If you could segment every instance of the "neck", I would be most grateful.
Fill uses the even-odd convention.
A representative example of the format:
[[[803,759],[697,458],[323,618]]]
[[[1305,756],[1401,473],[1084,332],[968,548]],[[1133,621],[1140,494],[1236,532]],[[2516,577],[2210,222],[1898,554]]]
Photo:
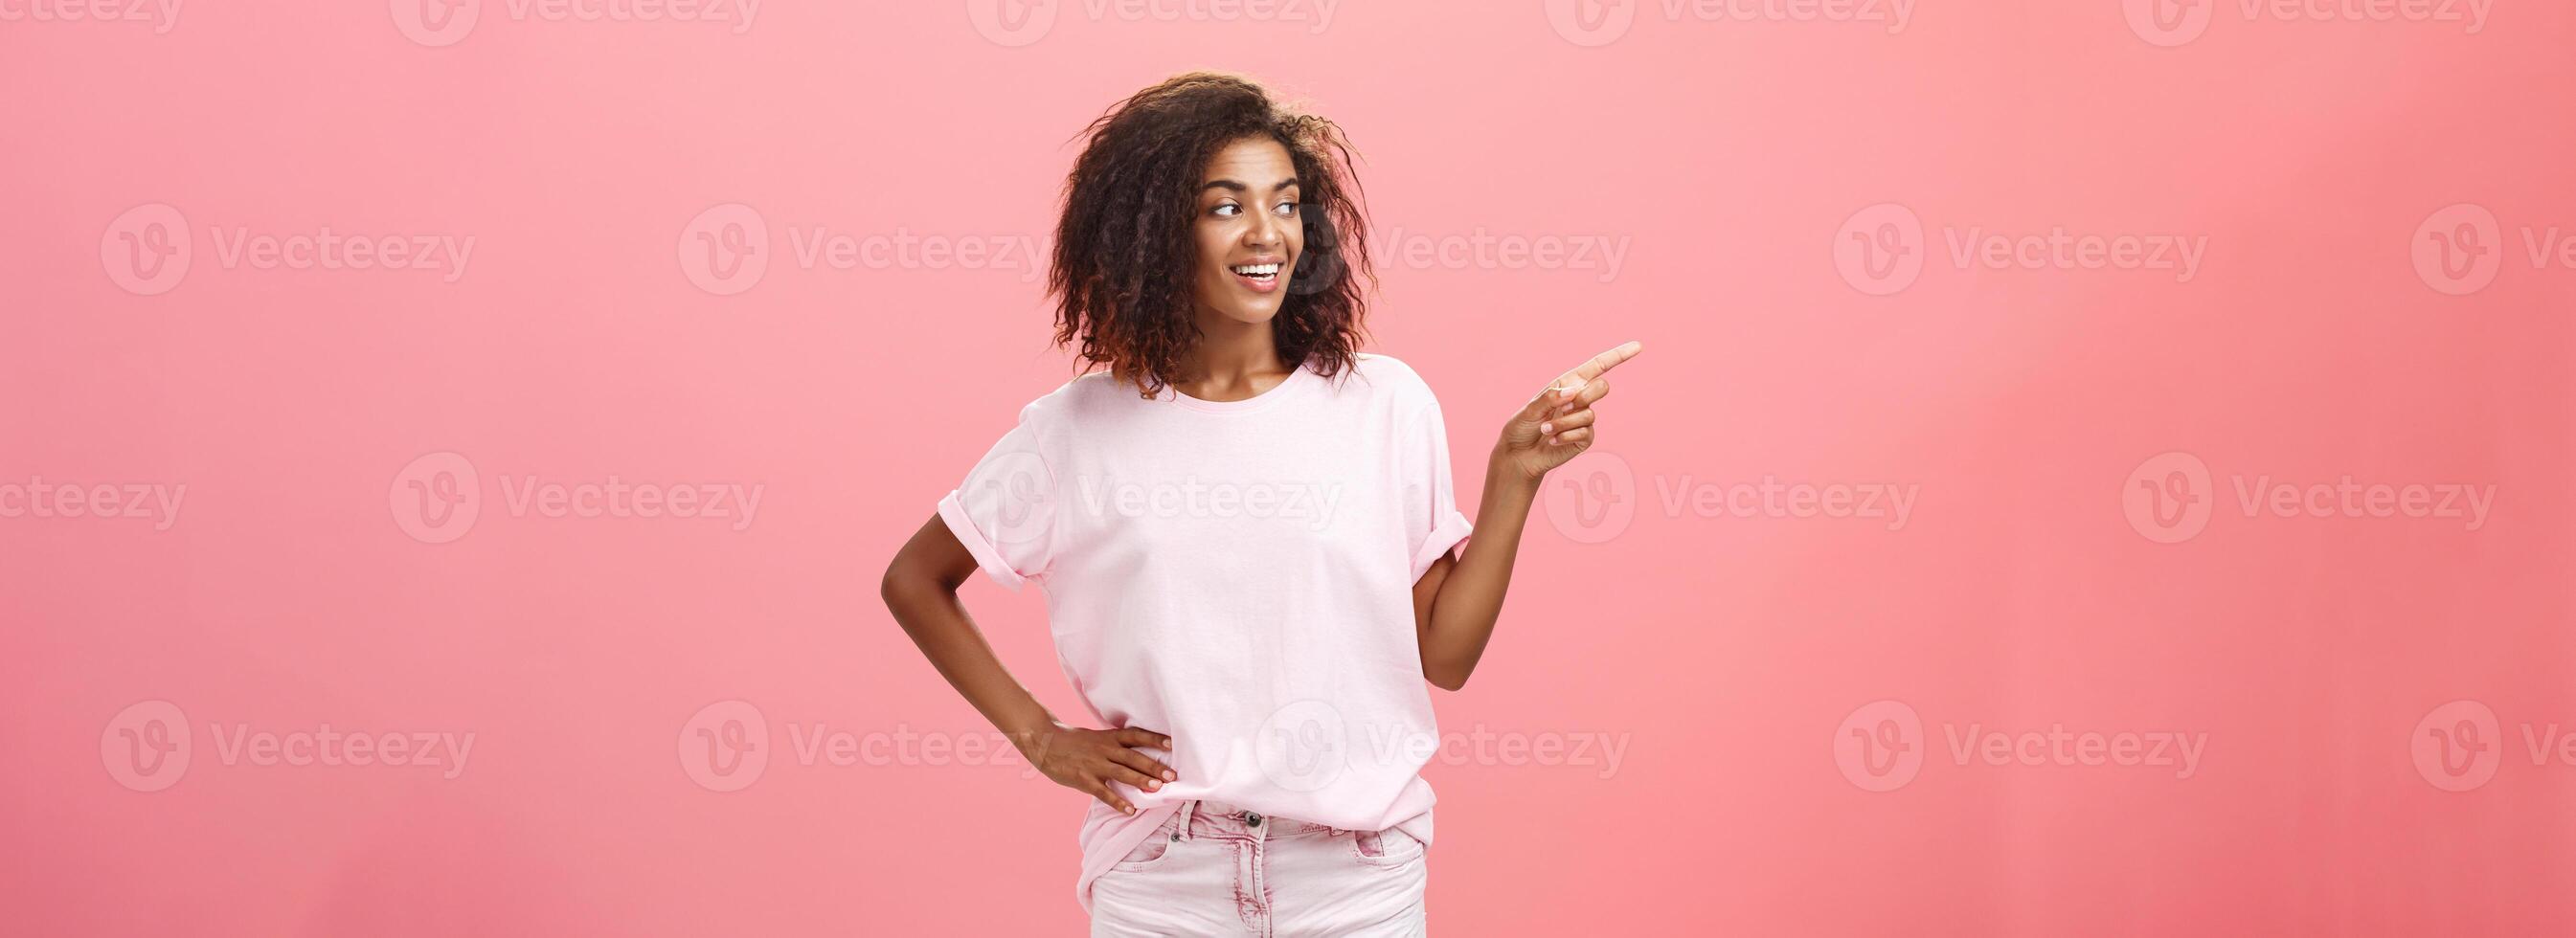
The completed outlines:
[[[1191,396],[1214,400],[1237,399],[1261,393],[1286,376],[1290,366],[1281,360],[1270,322],[1249,323],[1204,313],[1199,318],[1200,339],[1184,361],[1187,377],[1178,383]]]

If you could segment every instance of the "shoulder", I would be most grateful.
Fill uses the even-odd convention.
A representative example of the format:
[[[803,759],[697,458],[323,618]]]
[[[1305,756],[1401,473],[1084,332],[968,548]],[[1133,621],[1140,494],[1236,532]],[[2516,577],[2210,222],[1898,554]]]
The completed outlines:
[[[1426,380],[1413,367],[1393,356],[1374,353],[1358,353],[1350,385],[1387,403],[1400,413],[1410,413],[1423,407],[1437,406],[1437,398]]]
[[[1121,383],[1106,371],[1093,371],[1076,376],[1026,404],[1020,412],[1020,422],[1041,430],[1060,428],[1079,423],[1087,417],[1117,403],[1121,394],[1132,397],[1137,393],[1135,388]]]

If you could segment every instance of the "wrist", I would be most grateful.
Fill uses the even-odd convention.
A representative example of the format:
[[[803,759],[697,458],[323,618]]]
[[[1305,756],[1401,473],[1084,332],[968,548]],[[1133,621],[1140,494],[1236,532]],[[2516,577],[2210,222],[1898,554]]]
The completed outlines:
[[[1490,456],[1487,471],[1488,485],[1500,485],[1507,493],[1535,496],[1545,475],[1544,471],[1532,472],[1502,448],[1498,447]]]
[[[1042,746],[1042,741],[1057,730],[1069,728],[1060,721],[1050,719],[1045,723],[1003,732],[1006,737],[1024,757],[1033,756]]]

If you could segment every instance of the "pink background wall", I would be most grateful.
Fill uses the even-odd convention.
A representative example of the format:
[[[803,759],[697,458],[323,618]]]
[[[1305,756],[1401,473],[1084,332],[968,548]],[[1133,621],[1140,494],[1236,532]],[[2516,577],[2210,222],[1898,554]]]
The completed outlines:
[[[1441,934],[2527,934],[2576,928],[2576,768],[2570,568],[2576,13],[2565,4],[1914,3],[1546,4],[1243,3],[795,4],[693,8],[487,3],[192,3],[109,22],[59,0],[0,0],[7,209],[0,213],[0,715],[0,912],[16,934],[1066,934],[1082,927],[1070,893],[1081,798],[1010,761],[881,609],[882,564],[1027,400],[1059,383],[1036,267],[1074,131],[1115,97],[1189,66],[1240,68],[1312,98],[1359,141],[1385,258],[1375,347],[1419,368],[1443,399],[1468,491],[1499,419],[1556,371],[1626,338],[1650,343],[1604,410],[1603,443],[1561,473],[1530,533],[1499,639],[1464,693],[1444,694],[1431,910]],[[975,582],[966,597],[1011,667],[1062,715],[1083,715],[1054,667],[1039,599]]]

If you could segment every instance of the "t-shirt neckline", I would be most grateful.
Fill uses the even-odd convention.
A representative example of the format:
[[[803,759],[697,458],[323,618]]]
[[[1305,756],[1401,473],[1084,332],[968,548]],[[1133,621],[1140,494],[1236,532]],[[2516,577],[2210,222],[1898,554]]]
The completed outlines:
[[[1167,401],[1191,410],[1215,413],[1240,413],[1272,405],[1312,378],[1310,365],[1301,365],[1284,378],[1280,383],[1267,391],[1244,399],[1228,401],[1212,401],[1200,399],[1183,393],[1175,386],[1167,386]]]

